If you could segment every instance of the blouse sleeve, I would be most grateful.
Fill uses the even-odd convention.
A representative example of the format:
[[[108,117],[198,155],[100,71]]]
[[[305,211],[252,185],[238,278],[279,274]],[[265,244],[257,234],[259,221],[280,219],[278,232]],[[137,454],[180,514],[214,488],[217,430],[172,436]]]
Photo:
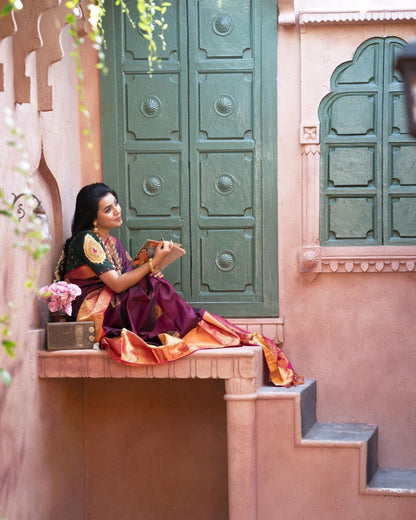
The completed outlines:
[[[114,270],[114,266],[107,257],[104,247],[101,241],[97,239],[95,235],[89,232],[80,233],[73,238],[71,245],[76,256],[78,256],[82,263],[88,265],[94,272],[98,276],[99,276],[111,270]]]

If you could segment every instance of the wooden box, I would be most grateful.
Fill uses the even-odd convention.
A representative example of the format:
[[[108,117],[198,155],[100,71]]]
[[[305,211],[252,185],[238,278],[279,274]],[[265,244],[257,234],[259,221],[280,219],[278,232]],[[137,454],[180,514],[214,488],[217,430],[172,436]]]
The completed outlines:
[[[85,322],[65,322],[47,323],[46,332],[46,349],[50,351],[55,350],[82,349],[93,349],[95,340],[94,335],[95,330],[93,321],[87,321]]]

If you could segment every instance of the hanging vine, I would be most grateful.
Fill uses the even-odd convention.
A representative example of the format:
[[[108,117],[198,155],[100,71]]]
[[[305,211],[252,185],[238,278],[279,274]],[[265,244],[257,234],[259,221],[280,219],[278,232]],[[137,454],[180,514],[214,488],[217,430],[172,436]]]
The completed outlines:
[[[137,23],[133,18],[125,0],[113,0],[115,5],[119,6],[133,27],[137,29],[147,42],[149,71],[150,77],[154,69],[154,64],[159,62],[158,53],[158,43],[165,51],[166,45],[164,34],[168,26],[164,17],[170,2],[165,1],[159,2],[155,0],[137,0],[135,5],[138,15]],[[14,228],[14,233],[17,239],[15,246],[22,248],[37,262],[49,252],[49,245],[45,244],[41,235],[40,224],[34,215],[29,216],[26,222],[22,222],[15,216],[13,204],[6,196],[4,189],[0,185],[0,216],[12,220]],[[87,146],[92,149],[93,145],[90,138],[89,115],[84,94],[84,75],[81,62],[80,47],[84,42],[83,38],[78,35],[77,22],[80,12],[80,0],[68,0],[65,4],[69,11],[66,21],[70,28],[70,33],[74,42],[74,49],[71,53],[75,60],[78,79],[79,109],[85,119],[82,132],[87,139]],[[90,29],[88,36],[92,41],[97,52],[98,60],[97,68],[105,74],[107,70],[105,63],[105,41],[103,25],[103,18],[106,14],[105,5],[105,0],[98,0],[88,5],[89,25]],[[10,133],[6,145],[15,148],[21,155],[21,161],[12,169],[24,176],[26,183],[24,194],[29,207],[33,200],[33,194],[31,190],[32,179],[29,173],[29,165],[26,159],[26,153],[22,144],[24,136],[14,123],[12,112],[9,108],[5,115],[5,121]],[[2,348],[9,357],[14,357],[16,344],[12,336],[12,319],[14,303],[8,302],[8,311],[0,316],[0,335]],[[0,18],[11,14],[12,10],[19,10],[25,8],[21,0],[9,0],[0,12]],[[37,275],[36,270],[27,274],[24,286],[28,289],[34,289]],[[11,384],[11,374],[5,369],[0,366],[0,381],[7,386]]]

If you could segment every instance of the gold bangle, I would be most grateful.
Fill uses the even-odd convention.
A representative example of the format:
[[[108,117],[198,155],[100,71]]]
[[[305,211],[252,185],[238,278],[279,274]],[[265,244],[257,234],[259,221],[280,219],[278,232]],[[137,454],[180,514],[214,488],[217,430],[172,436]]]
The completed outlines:
[[[157,270],[154,268],[152,259],[150,257],[148,261],[149,265],[150,271],[151,274],[155,274]]]

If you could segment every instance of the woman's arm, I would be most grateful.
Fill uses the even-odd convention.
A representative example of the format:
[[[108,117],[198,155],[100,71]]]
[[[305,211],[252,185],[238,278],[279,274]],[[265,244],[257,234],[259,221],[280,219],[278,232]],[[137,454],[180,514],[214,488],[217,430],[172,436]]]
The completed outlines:
[[[137,283],[147,275],[153,272],[150,263],[146,261],[146,263],[130,271],[124,273],[120,275],[114,270],[109,271],[101,275],[100,278],[110,289],[116,293],[121,293]],[[158,264],[168,255],[172,248],[172,242],[163,241],[157,246],[152,262],[153,271],[158,275]]]

